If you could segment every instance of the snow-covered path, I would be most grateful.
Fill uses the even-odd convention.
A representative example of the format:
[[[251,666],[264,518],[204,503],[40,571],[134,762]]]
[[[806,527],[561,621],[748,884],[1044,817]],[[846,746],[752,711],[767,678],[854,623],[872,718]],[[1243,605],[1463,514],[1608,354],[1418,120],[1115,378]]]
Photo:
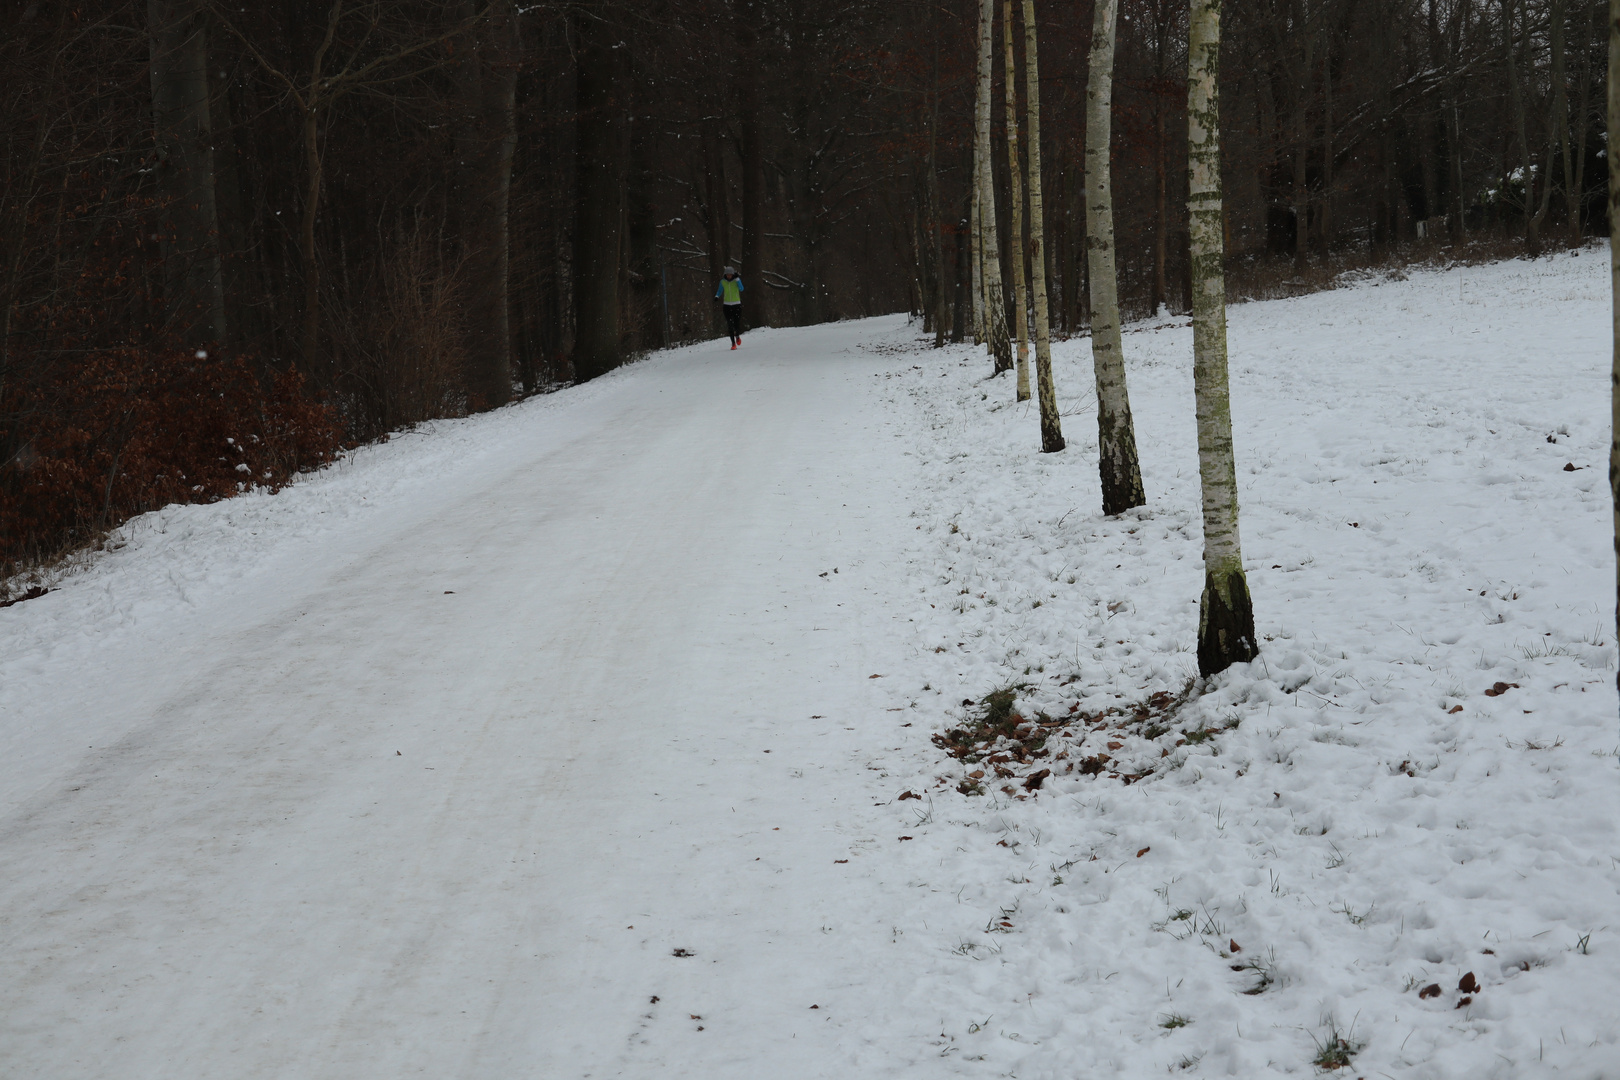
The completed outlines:
[[[177,587],[172,577],[223,544],[178,525],[169,571],[107,587],[125,592],[93,642],[62,634],[5,663],[6,772],[0,848],[0,1074],[17,1077],[507,1077],[741,1075],[772,1046],[772,1076],[830,1076],[861,1047],[852,1002],[881,1002],[891,978],[867,964],[882,920],[881,884],[827,889],[872,810],[863,769],[842,767],[865,749],[850,714],[881,707],[871,680],[905,636],[892,632],[882,557],[905,524],[903,455],[879,473],[866,467],[886,422],[870,392],[852,393],[883,361],[847,346],[863,332],[837,328],[753,336],[736,356],[706,348],[658,358],[556,408],[537,402],[483,425],[474,461],[450,453],[434,475],[377,480],[320,476],[277,497],[241,500],[237,567]],[[14,622],[92,603],[84,586],[3,613]],[[379,502],[362,516],[324,524],[329,486]]]

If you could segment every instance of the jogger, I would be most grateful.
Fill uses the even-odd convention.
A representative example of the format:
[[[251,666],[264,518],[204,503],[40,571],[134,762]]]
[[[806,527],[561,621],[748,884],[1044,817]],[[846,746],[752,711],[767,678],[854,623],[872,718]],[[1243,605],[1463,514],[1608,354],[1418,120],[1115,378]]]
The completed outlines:
[[[733,350],[739,346],[741,341],[741,313],[743,284],[735,268],[728,266],[714,296],[721,301]]]

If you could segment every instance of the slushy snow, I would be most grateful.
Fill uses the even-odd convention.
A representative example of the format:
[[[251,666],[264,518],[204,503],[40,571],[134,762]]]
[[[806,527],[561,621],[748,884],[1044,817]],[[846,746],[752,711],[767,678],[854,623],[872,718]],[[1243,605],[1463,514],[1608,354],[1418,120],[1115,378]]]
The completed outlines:
[[[1088,342],[1054,346],[1068,451],[1040,455],[1036,414],[975,348],[930,349],[901,317],[773,332],[667,352],[582,387],[367,447],[282,492],[146,514],[50,594],[0,612],[0,1076],[26,1077],[989,1077],[1310,1076],[1337,1054],[1348,1077],[1620,1078],[1620,804],[1609,490],[1607,251],[1423,273],[1230,310],[1231,374],[1244,549],[1263,653],[1189,692],[1202,569],[1189,327],[1167,314],[1126,328],[1125,351],[1149,505],[1112,520],[1100,516]],[[1038,732],[958,758],[949,740],[1004,686]]]

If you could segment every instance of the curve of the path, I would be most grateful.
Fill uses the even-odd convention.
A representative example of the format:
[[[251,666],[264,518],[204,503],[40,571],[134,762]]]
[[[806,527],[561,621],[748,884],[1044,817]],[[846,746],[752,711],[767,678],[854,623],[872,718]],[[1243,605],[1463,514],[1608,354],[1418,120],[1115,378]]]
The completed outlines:
[[[735,355],[708,345],[674,352],[587,387],[372,450],[373,464],[329,471],[283,493],[183,511],[52,595],[0,612],[0,750],[9,761],[0,801],[0,1075],[69,1078],[836,1076],[909,1056],[875,1019],[900,988],[878,958],[906,886],[841,862],[876,826],[860,728],[907,617],[895,566],[906,517],[907,466],[871,387],[882,360],[858,344],[887,321],[752,335]],[[199,559],[230,571],[183,581]],[[233,528],[214,538],[204,527],[234,513]]]

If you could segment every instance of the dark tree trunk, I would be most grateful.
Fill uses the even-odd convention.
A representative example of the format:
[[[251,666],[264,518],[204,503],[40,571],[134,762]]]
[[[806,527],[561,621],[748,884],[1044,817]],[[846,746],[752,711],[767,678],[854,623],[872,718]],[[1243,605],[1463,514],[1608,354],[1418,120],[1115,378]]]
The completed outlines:
[[[951,339],[953,343],[961,343],[967,339],[969,315],[972,302],[971,295],[971,241],[970,224],[972,213],[972,195],[970,191],[965,201],[961,217],[954,231],[955,245],[956,280],[952,310],[952,324]]]
[[[1156,317],[1162,305],[1168,306],[1167,267],[1169,220],[1167,172],[1166,108],[1161,96],[1156,90],[1155,113],[1155,200],[1152,298],[1151,303],[1152,312]]]
[[[739,268],[742,276],[752,287],[744,311],[746,324],[751,327],[771,324],[771,305],[767,298],[770,291],[765,279],[762,201],[764,184],[758,68],[758,36],[754,25],[759,13],[757,4],[747,3],[742,6],[738,38],[740,50],[736,97],[739,114],[743,232]]]
[[[711,281],[718,283],[731,259],[731,222],[728,199],[729,195],[720,140],[712,122],[704,127],[705,194],[709,240],[708,262]],[[714,331],[718,334],[723,330],[723,315],[718,304],[714,306]]]
[[[943,228],[937,148],[940,106],[939,51],[937,41],[934,48],[931,72],[931,104],[929,127],[927,172],[927,239],[933,275],[931,305],[935,348],[943,347],[948,306],[943,248]]]
[[[1085,190],[1083,166],[1076,160],[1076,153],[1071,146],[1065,150],[1065,172],[1067,179],[1064,194],[1066,205],[1064,214],[1069,241],[1064,261],[1061,301],[1064,309],[1064,319],[1067,332],[1074,335],[1090,323],[1084,313],[1089,307],[1081,301],[1089,293],[1086,255],[1085,251],[1086,217],[1084,204]]]
[[[628,49],[616,48],[618,36],[614,25],[588,15],[578,19],[577,122],[577,221],[574,240],[575,316],[574,374],[576,381],[585,382],[617,367],[623,362],[620,286],[630,146]]]
[[[637,351],[661,348],[666,344],[663,295],[664,271],[658,246],[657,222],[649,181],[655,167],[653,139],[634,130],[632,119],[631,152],[626,204],[625,259],[625,288],[627,305],[622,316],[631,347]]]
[[[456,208],[468,294],[468,334],[465,379],[470,404],[474,409],[498,407],[510,399],[512,387],[511,337],[509,307],[509,205],[515,133],[515,90],[518,67],[516,15],[510,0],[495,5],[464,41],[457,76],[461,121],[457,134]],[[470,19],[475,13],[474,0],[461,0],[461,17]]]
[[[148,0],[148,24],[151,66],[150,77],[157,150],[157,179],[166,203],[162,208],[165,328],[187,343],[198,346],[223,341],[226,331],[215,185],[214,154],[207,71],[207,35],[201,0]]]

